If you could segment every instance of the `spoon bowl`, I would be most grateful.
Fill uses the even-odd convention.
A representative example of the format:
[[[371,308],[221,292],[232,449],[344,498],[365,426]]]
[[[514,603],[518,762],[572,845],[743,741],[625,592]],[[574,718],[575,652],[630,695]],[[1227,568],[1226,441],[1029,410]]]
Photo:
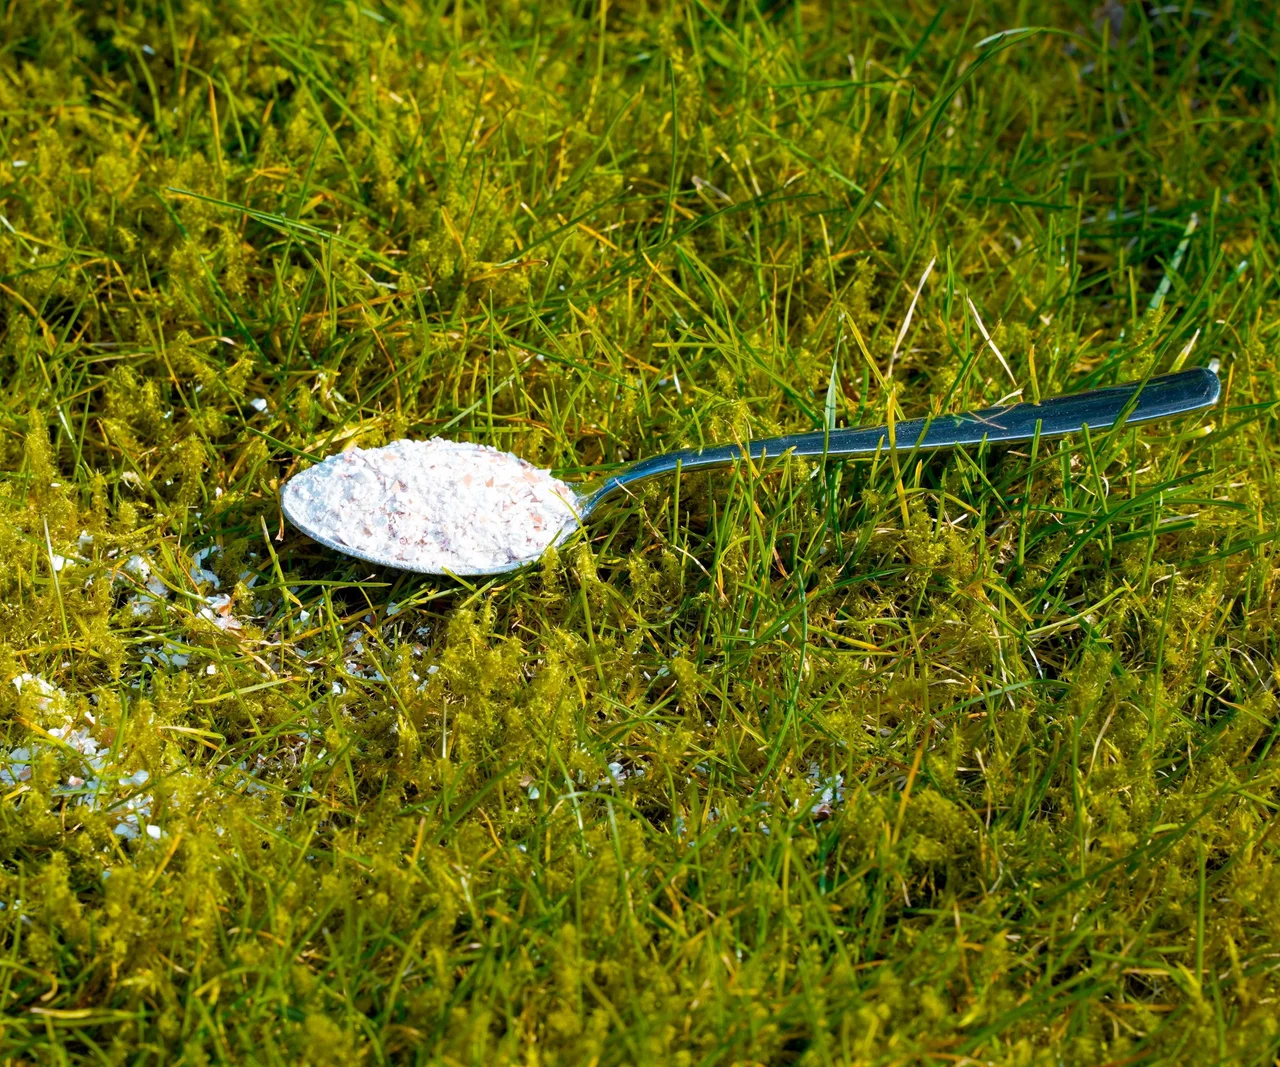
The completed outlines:
[[[408,565],[401,560],[368,552],[339,540],[310,521],[298,498],[300,488],[299,479],[305,478],[311,467],[290,478],[280,490],[280,505],[285,518],[298,530],[312,540],[338,553],[376,565],[413,573],[467,577],[484,577],[513,572],[527,567],[537,562],[541,555],[509,562],[481,569],[461,567],[447,570],[440,570]],[[577,521],[568,523],[560,529],[547,547],[562,545],[578,530],[587,513],[583,494],[575,492],[572,499],[567,502],[578,516]]]
[[[789,455],[825,459],[868,457],[895,451],[908,462],[919,453],[987,444],[1006,444],[1058,438],[1086,429],[1098,432],[1206,409],[1217,402],[1221,386],[1214,370],[1197,368],[1115,386],[1051,398],[1038,404],[1027,402],[953,415],[936,415],[879,426],[795,434],[746,443],[679,450],[640,460],[573,491],[573,499],[566,501],[576,516],[553,535],[546,547],[563,545],[602,504],[629,491],[636,483],[662,475],[732,466],[745,456],[755,461]],[[439,570],[408,565],[403,561],[361,551],[309,522],[296,496],[312,468],[292,477],[281,489],[280,505],[286,518],[311,539],[339,553],[374,564],[415,573],[478,577],[512,573],[536,563],[542,554],[476,569]]]

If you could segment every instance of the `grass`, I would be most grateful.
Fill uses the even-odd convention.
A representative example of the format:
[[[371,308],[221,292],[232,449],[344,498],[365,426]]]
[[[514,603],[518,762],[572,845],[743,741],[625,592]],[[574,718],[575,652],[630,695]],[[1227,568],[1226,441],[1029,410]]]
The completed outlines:
[[[5,4],[0,45],[0,1043],[5,1062],[1271,1064],[1280,1053],[1277,646],[1277,19],[1269,4],[897,3],[691,3],[121,3]],[[1018,448],[818,466],[792,463],[656,482],[531,573],[485,583],[428,580],[354,564],[284,528],[277,487],[300,466],[350,444],[438,434],[494,444],[576,479],[673,447],[969,408],[1121,381],[1219,359],[1224,397],[1205,417]]]

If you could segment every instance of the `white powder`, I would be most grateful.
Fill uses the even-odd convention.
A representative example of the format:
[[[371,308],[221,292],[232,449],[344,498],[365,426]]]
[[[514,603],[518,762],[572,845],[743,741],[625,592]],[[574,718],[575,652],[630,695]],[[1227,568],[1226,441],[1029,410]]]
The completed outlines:
[[[432,573],[486,574],[518,562],[537,558],[565,527],[575,522],[576,497],[570,487],[516,456],[485,446],[434,438],[426,441],[401,440],[377,449],[353,448],[331,457],[292,478],[287,486],[287,506],[291,516],[304,530],[381,561]]]

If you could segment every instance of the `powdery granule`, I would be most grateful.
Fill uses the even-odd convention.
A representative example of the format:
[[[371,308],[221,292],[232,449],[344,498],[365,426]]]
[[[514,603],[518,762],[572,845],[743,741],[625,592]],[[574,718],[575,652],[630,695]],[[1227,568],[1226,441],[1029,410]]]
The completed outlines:
[[[435,438],[424,441],[402,440],[378,449],[350,448],[297,475],[286,485],[287,505],[292,517],[306,530],[371,557],[410,569],[436,573],[485,574],[540,556],[566,526],[575,523],[576,498],[570,487],[516,456],[486,446]]]

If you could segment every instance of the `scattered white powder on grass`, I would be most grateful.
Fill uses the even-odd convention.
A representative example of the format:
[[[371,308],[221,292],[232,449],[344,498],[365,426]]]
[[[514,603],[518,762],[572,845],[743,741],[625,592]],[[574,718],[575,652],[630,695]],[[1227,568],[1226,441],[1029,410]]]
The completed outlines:
[[[516,456],[486,446],[435,438],[425,441],[402,440],[377,449],[350,448],[295,476],[287,485],[289,512],[304,528],[371,557],[408,568],[437,573],[484,574],[539,556],[575,518],[576,497],[570,487]]]

